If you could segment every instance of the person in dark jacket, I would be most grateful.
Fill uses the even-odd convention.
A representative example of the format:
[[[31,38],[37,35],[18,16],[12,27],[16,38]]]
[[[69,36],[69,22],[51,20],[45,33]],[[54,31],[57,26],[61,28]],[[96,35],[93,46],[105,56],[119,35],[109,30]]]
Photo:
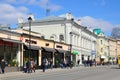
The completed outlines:
[[[44,73],[47,67],[48,62],[47,59],[43,59],[42,64],[42,68]]]
[[[5,67],[6,67],[4,59],[2,59],[0,65],[3,75],[5,72]]]
[[[26,63],[27,73],[30,73],[30,61],[29,59]]]

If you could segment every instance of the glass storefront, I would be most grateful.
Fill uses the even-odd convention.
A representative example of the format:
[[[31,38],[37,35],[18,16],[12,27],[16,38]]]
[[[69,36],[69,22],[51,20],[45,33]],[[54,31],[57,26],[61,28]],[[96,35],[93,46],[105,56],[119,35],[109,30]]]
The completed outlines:
[[[18,65],[17,61],[18,63],[17,59],[18,45],[17,43],[8,42],[4,41],[1,40],[0,43],[0,60],[5,59],[7,67],[8,66],[17,66]]]
[[[29,55],[31,60],[31,58],[35,61],[36,67],[38,64],[38,50],[35,50],[31,49],[31,54],[29,54],[29,49],[24,51],[23,60],[24,65],[26,65],[26,61],[29,60]]]
[[[64,60],[64,54],[62,53],[55,53],[55,57],[54,55],[55,59],[55,67],[59,67],[60,63],[62,63]]]

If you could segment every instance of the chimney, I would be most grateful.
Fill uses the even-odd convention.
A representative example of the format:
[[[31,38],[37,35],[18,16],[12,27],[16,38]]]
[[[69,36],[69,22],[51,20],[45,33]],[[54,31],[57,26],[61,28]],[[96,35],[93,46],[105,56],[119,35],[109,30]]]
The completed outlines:
[[[66,18],[67,20],[71,20],[72,18],[72,17],[71,13],[66,13]]]
[[[23,23],[23,18],[21,17],[18,18],[18,23]]]
[[[81,20],[79,19],[75,22],[80,25],[81,25]]]

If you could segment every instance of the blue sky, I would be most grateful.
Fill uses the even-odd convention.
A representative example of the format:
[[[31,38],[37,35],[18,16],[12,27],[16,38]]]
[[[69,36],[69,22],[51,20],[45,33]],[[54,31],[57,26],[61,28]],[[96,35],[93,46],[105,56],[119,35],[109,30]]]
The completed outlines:
[[[75,19],[81,19],[81,25],[82,25],[93,28],[101,28],[107,35],[110,34],[111,31],[113,27],[120,26],[120,4],[120,0],[0,0],[0,16],[1,16],[0,20],[0,24],[9,24],[14,25],[12,24],[17,24],[17,21],[18,17],[23,17],[24,21],[26,21],[29,13],[30,13],[34,14],[35,18],[36,19],[40,19],[46,17],[46,8],[49,8],[50,10],[50,16],[62,16],[69,12],[70,13],[72,14]]]

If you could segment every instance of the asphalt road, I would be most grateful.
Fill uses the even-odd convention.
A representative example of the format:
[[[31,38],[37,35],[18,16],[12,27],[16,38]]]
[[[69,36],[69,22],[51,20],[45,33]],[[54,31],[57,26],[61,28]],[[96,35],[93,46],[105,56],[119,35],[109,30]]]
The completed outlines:
[[[30,74],[21,72],[12,73],[0,74],[0,80],[120,80],[120,69],[117,68],[117,66],[98,66],[96,67],[85,67],[87,68],[81,67],[76,67],[72,69],[60,69],[46,70],[46,72],[42,72],[41,70],[38,70],[34,73],[28,73]]]

